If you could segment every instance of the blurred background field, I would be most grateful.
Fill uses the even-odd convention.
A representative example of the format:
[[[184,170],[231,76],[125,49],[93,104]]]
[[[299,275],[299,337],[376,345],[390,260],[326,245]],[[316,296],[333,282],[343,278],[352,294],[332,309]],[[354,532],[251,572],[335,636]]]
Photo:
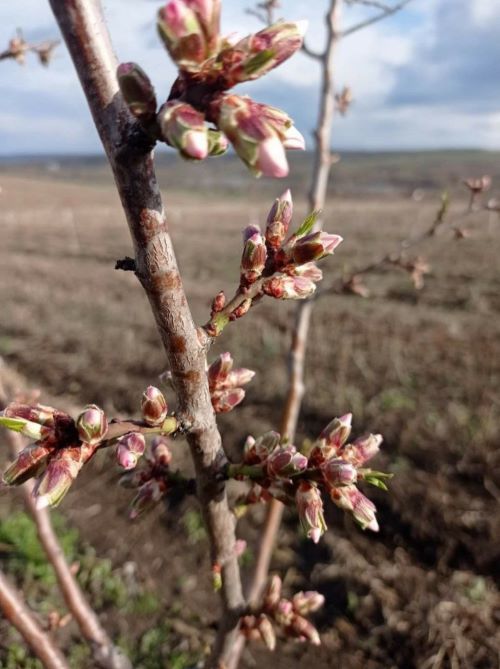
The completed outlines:
[[[380,511],[380,534],[364,533],[338,511],[328,506],[328,533],[317,547],[302,540],[293,514],[289,511],[272,566],[285,576],[286,589],[316,588],[327,596],[327,607],[316,616],[324,644],[318,649],[284,643],[273,656],[252,645],[245,657],[245,668],[305,666],[378,669],[493,669],[499,666],[500,465],[498,430],[500,410],[500,216],[493,212],[478,212],[470,218],[471,237],[457,242],[445,231],[418,250],[432,266],[422,291],[416,292],[405,272],[385,268],[367,279],[372,297],[334,296],[321,298],[316,307],[307,358],[306,393],[299,429],[300,438],[314,437],[333,416],[353,411],[355,435],[368,430],[384,434],[385,446],[375,465],[395,474],[389,493],[370,492]],[[108,167],[102,159],[47,158],[0,163],[0,349],[7,385],[40,388],[43,401],[76,408],[92,400],[113,414],[136,412],[141,391],[165,369],[164,357],[146,299],[134,275],[113,270],[116,259],[132,254],[129,237]],[[206,541],[195,502],[189,499],[130,524],[126,512],[131,493],[116,486],[119,474],[104,453],[77,482],[58,512],[58,524],[70,560],[79,563],[79,577],[112,635],[131,652],[136,668],[191,667],[201,656],[217,619],[209,576]],[[465,209],[468,200],[461,179],[490,173],[493,179],[492,195],[500,195],[500,154],[475,151],[344,155],[335,167],[323,227],[346,238],[331,262],[324,263],[325,282],[396,247],[401,238],[417,234],[433,220],[443,189],[451,192],[451,218]],[[242,229],[250,223],[263,222],[281,183],[249,180],[242,166],[230,158],[195,167],[162,154],[159,171],[186,288],[198,323],[207,318],[211,298],[222,288],[230,293],[237,279]],[[226,447],[236,456],[247,434],[277,428],[286,387],[288,332],[294,305],[263,302],[252,315],[229,327],[212,352],[231,351],[237,364],[257,370],[243,405],[220,420]],[[0,563],[27,592],[28,602],[44,616],[51,610],[65,612],[17,495],[2,492],[0,499]],[[0,668],[38,667],[0,622]],[[296,205],[296,223],[305,212],[309,156],[296,157],[290,182]],[[263,509],[255,509],[242,521],[239,532],[249,543],[243,560],[249,574]],[[72,623],[59,631],[76,669],[92,667]],[[173,446],[181,468],[190,467],[182,441]],[[2,448],[0,465],[8,461]]]

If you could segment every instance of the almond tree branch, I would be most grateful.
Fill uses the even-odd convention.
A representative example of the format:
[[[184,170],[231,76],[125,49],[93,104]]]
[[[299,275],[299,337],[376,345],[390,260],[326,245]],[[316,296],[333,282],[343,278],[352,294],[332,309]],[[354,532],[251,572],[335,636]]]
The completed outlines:
[[[49,635],[43,631],[36,619],[23,600],[21,596],[0,570],[0,610],[12,626],[16,628],[36,656],[42,663],[45,669],[69,669],[69,666]]]
[[[78,625],[83,636],[90,644],[96,666],[106,669],[131,669],[132,665],[119,648],[114,645],[102,626],[97,615],[90,605],[69,567],[51,521],[49,509],[45,508],[38,509],[33,495],[34,483],[31,479],[22,486],[25,505],[35,524],[40,542],[53,569],[57,579],[59,587],[69,610]],[[25,445],[25,441],[21,435],[8,430],[5,434],[5,438],[10,448],[12,457],[15,458]],[[0,409],[3,409],[7,401],[6,392],[0,381]]]
[[[73,60],[100,136],[112,168],[133,241],[137,274],[148,297],[166,353],[179,406],[179,417],[191,428],[187,437],[195,466],[198,496],[210,540],[212,563],[220,566],[222,578],[221,596],[224,610],[213,655],[208,663],[208,667],[217,667],[234,640],[244,602],[235,548],[234,517],[229,508],[222,473],[226,460],[212,407],[206,374],[206,336],[195,327],[181,280],[154,170],[151,144],[132,118],[119,92],[115,74],[117,65],[98,0],[49,0]]]
[[[310,211],[323,209],[326,198],[328,180],[332,163],[331,144],[331,134],[335,109],[334,88],[334,58],[340,35],[339,29],[341,16],[342,0],[330,0],[329,9],[325,17],[327,32],[325,53],[320,57],[321,67],[321,87],[320,104],[316,128],[314,158],[312,181],[308,199]],[[304,391],[304,370],[307,339],[314,302],[307,300],[298,304],[295,323],[292,333],[288,389],[281,423],[281,434],[288,437],[293,444]],[[268,511],[259,546],[256,563],[248,594],[249,605],[257,603],[262,595],[268,576],[270,564],[282,517],[284,507],[282,503],[274,499],[269,504]],[[227,669],[236,669],[245,644],[244,637],[239,636],[228,659]]]
[[[404,0],[394,5],[385,7],[381,12],[342,31],[340,36],[343,38],[380,21],[402,10],[402,9],[413,0]]]

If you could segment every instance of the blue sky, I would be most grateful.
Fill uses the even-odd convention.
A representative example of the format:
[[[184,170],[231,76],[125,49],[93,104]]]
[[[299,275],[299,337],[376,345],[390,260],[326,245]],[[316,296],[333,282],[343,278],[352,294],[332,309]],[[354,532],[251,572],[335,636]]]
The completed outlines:
[[[338,85],[350,84],[355,101],[347,118],[336,121],[331,145],[337,150],[414,149],[453,147],[474,147],[500,150],[500,88],[498,77],[500,58],[500,0],[414,0],[397,15],[345,39],[339,46],[336,63],[336,78]],[[50,68],[44,70],[32,57],[24,68],[10,61],[0,61],[0,155],[35,153],[95,153],[101,148],[69,57],[64,47],[60,47]],[[156,8],[162,4],[153,0],[104,0],[104,6],[118,57],[123,61],[135,60],[145,68],[155,83],[159,97],[166,97],[175,72],[155,33],[154,22]],[[318,73],[316,63],[299,54],[264,79],[239,88],[257,100],[282,107],[294,118],[298,127],[308,139],[316,118]],[[13,2],[0,2],[0,48],[4,47],[18,25],[31,40],[55,37],[59,32],[45,0],[17,0]],[[289,19],[308,18],[310,23],[307,39],[311,47],[321,47],[323,37],[323,17],[328,0],[282,0],[281,14]],[[257,20],[244,13],[252,0],[224,0],[223,5],[223,30],[244,35],[260,27]],[[370,10],[345,6],[342,21],[346,27],[366,16]]]

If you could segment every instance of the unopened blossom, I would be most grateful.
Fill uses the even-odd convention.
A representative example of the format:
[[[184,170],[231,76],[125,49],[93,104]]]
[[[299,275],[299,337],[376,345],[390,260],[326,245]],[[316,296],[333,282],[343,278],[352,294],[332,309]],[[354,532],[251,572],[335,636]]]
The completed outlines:
[[[84,464],[89,461],[96,451],[96,446],[88,443],[71,445],[61,449],[56,449],[50,458],[44,473],[38,480],[34,491],[37,501],[37,508],[53,507],[57,506],[66,494],[81,470]]]
[[[338,506],[344,510],[351,512],[354,518],[363,529],[369,529],[373,531],[379,531],[379,526],[376,517],[376,507],[355,485],[350,486],[333,488],[330,493],[332,501]]]
[[[376,456],[380,450],[380,446],[383,440],[382,434],[370,434],[365,436],[360,437],[350,444],[345,445],[341,452],[341,457],[346,461],[358,467],[362,465],[369,460]]]
[[[351,432],[352,426],[352,414],[348,413],[338,418],[334,418],[321,432],[318,439],[314,444],[310,454],[310,458],[313,464],[319,465],[330,458],[335,456],[346,442]]]
[[[162,424],[167,416],[168,412],[168,405],[162,392],[157,388],[153,386],[149,386],[144,392],[142,396],[141,407],[142,413],[144,420],[148,425],[157,426]]]
[[[167,467],[170,465],[172,458],[172,453],[169,446],[169,441],[166,437],[158,436],[153,439],[151,445],[151,453],[153,462],[163,467]]]
[[[104,411],[98,406],[92,404],[88,406],[81,412],[76,421],[76,425],[81,441],[91,445],[99,444],[103,439],[108,429],[108,422]]]
[[[316,285],[314,281],[305,276],[292,276],[288,274],[281,273],[277,273],[263,283],[263,289],[264,293],[277,299],[303,299],[312,295],[316,289]]]
[[[325,599],[323,595],[316,591],[300,591],[293,596],[292,601],[293,607],[296,612],[301,615],[304,616],[316,611],[323,606]]]
[[[291,250],[291,255],[293,262],[299,265],[313,261],[319,260],[328,255],[333,254],[335,250],[343,240],[341,236],[320,231],[309,234],[298,239]]]
[[[250,464],[256,464],[265,462],[278,446],[280,442],[281,438],[280,434],[274,431],[269,431],[257,439],[251,436],[248,436],[244,446],[244,452],[243,454],[244,462]]]
[[[165,104],[160,110],[158,116],[158,122],[164,139],[172,146],[178,149],[183,157],[194,160],[201,160],[207,157],[209,150],[208,130],[205,124],[204,116],[190,105],[183,102],[172,101]]]
[[[245,391],[241,388],[233,388],[219,391],[213,391],[211,394],[213,410],[217,413],[226,413],[232,410],[242,402],[245,396]]]
[[[325,480],[330,486],[339,486],[350,485],[357,482],[357,471],[354,465],[341,458],[335,458],[335,457],[325,461],[321,467],[322,474]]]
[[[267,220],[265,235],[266,242],[270,248],[275,250],[279,248],[287,235],[293,213],[293,205],[291,193],[288,188],[280,197],[276,199],[268,215]]]
[[[205,34],[198,14],[185,0],[170,0],[164,7],[159,10],[157,25],[159,34],[171,57],[179,66],[187,71],[197,71],[210,55],[210,46]]]
[[[251,234],[245,239],[240,268],[241,276],[244,285],[249,285],[255,282],[261,275],[266,263],[267,253],[265,242],[263,237],[258,228],[256,231],[252,228]]]
[[[230,353],[227,352],[220,355],[209,367],[207,371],[208,380],[212,403],[215,413],[224,413],[228,412],[241,403],[245,396],[245,391],[241,386],[245,385],[251,381],[255,374],[253,370],[242,368],[233,369],[234,362]]]
[[[315,483],[306,481],[300,481],[296,493],[296,503],[300,522],[307,537],[312,539],[314,543],[318,543],[319,539],[326,530],[326,525],[323,513],[323,504],[320,491]]]
[[[266,461],[267,474],[271,479],[276,478],[288,479],[302,472],[307,469],[308,459],[302,454],[292,445],[285,445],[274,450],[268,457]]]
[[[146,445],[144,436],[140,433],[135,432],[131,432],[119,438],[116,448],[116,454],[117,460],[120,466],[127,470],[132,469],[136,466],[139,459],[144,453]]]
[[[163,480],[154,479],[150,479],[143,484],[138,490],[136,495],[132,501],[129,516],[130,520],[134,520],[140,515],[153,509],[162,499],[166,492],[166,485]]]

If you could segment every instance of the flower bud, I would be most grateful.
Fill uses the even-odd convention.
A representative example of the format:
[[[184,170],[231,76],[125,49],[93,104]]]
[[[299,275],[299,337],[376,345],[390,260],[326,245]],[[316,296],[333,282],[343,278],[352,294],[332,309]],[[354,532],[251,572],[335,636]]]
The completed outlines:
[[[269,431],[264,434],[258,438],[255,444],[255,451],[259,461],[264,462],[272,452],[276,449],[279,444],[281,440],[281,435],[274,431]]]
[[[170,442],[164,437],[159,436],[153,439],[151,445],[151,451],[153,460],[156,464],[167,468],[170,464],[172,459],[172,454],[168,444]]]
[[[4,417],[18,418],[33,422],[43,426],[53,426],[55,421],[55,414],[62,412],[57,412],[54,408],[40,404],[30,405],[17,402],[13,402],[8,404],[3,412]]]
[[[265,235],[267,244],[274,249],[278,249],[285,238],[289,228],[293,212],[293,205],[290,190],[286,190],[275,202],[268,215]]]
[[[291,630],[299,639],[308,641],[314,645],[320,645],[321,643],[320,637],[318,631],[311,622],[301,616],[295,616],[291,624]]]
[[[264,240],[259,231],[254,233],[246,240],[241,260],[241,276],[244,283],[248,284],[252,284],[260,277],[265,266],[267,256],[267,252]]]
[[[141,407],[144,420],[149,426],[158,426],[162,424],[167,417],[168,409],[168,405],[162,392],[157,388],[153,386],[149,386],[143,394],[142,397]]]
[[[322,270],[312,262],[301,265],[294,265],[290,272],[294,276],[301,276],[310,280],[316,283],[322,280],[323,276]]]
[[[28,446],[21,450],[14,461],[3,474],[3,481],[8,485],[18,485],[23,483],[31,478],[38,476],[45,467],[54,449],[42,443]]]
[[[292,599],[293,609],[299,614],[303,616],[316,611],[323,606],[325,599],[323,595],[316,591],[308,591],[304,592],[302,591],[295,594]]]
[[[320,467],[324,478],[327,483],[332,486],[338,486],[351,485],[357,481],[357,472],[355,467],[349,462],[347,462],[341,458],[331,458]]]
[[[212,317],[215,313],[222,311],[226,303],[226,297],[224,292],[220,291],[215,297],[212,302],[211,309],[211,313]]]
[[[140,515],[154,508],[162,499],[166,492],[166,486],[164,482],[156,479],[151,479],[140,487],[136,495],[132,501],[129,516],[130,520],[134,520]]]
[[[277,299],[303,299],[309,297],[315,292],[316,288],[315,282],[306,277],[300,276],[291,276],[287,274],[277,273],[263,283],[263,289],[264,293]]]
[[[54,507],[58,505],[66,494],[84,465],[95,453],[97,444],[92,445],[85,441],[85,443],[54,450],[44,473],[37,483],[34,492],[37,508]]]
[[[227,378],[227,377],[233,366],[234,362],[230,353],[226,352],[219,355],[219,356],[209,367],[207,373],[209,385],[211,390],[219,387],[223,385]]]
[[[208,44],[197,13],[182,0],[171,0],[159,11],[157,25],[159,34],[170,55],[180,68],[192,72],[198,71],[208,56]]]
[[[289,129],[292,125],[292,121],[286,113],[273,107],[257,103],[246,96],[230,95],[226,94],[218,97],[212,104],[212,114],[219,129],[224,132],[233,145],[236,152],[246,165],[257,174],[274,177],[285,177],[288,173],[288,165],[285,153],[284,143]]]
[[[158,120],[163,138],[172,146],[177,149],[185,159],[201,160],[207,157],[209,150],[208,136],[204,116],[187,103],[172,101],[163,105],[158,114]]]
[[[258,619],[257,624],[257,628],[266,647],[271,651],[275,650],[276,644],[276,636],[274,628],[269,618],[265,614],[261,614]]]
[[[323,504],[320,492],[315,484],[305,481],[301,481],[298,486],[296,493],[296,503],[301,525],[307,537],[312,539],[314,543],[318,543],[319,539],[326,530],[326,525],[323,514]]]
[[[267,473],[270,478],[280,478],[287,479],[301,473],[307,469],[308,464],[308,460],[305,456],[298,452],[294,446],[289,445],[280,448],[276,448],[267,459]]]
[[[280,600],[275,607],[274,613],[274,617],[277,623],[282,626],[285,627],[289,626],[293,620],[295,616],[292,603],[286,599],[280,599]]]
[[[344,445],[350,435],[352,427],[352,413],[348,413],[338,418],[334,418],[322,431],[319,437],[320,440],[324,440],[327,444],[332,446],[337,449]]]
[[[358,438],[351,444],[346,445],[342,450],[342,458],[352,463],[356,466],[360,466],[378,454],[383,438],[381,434],[369,434],[369,435]]]
[[[354,518],[363,529],[370,529],[373,531],[379,531],[379,526],[376,517],[376,507],[366,496],[353,485],[346,487],[333,488],[330,492],[331,499],[339,508],[351,512]]]
[[[224,385],[229,388],[240,387],[249,383],[255,376],[256,372],[252,370],[244,368],[239,368],[232,370],[227,376]]]
[[[212,405],[214,409],[215,413],[226,413],[232,410],[243,401],[246,392],[241,388],[231,388],[223,390],[211,392]]]
[[[144,436],[140,433],[128,433],[120,438],[117,443],[116,456],[120,466],[127,470],[132,469],[136,466],[139,459],[144,453],[146,444]]]
[[[233,310],[230,315],[230,320],[235,320],[245,315],[250,309],[252,305],[252,298],[247,298],[242,301],[240,305]]]
[[[277,606],[279,602],[281,597],[282,585],[282,581],[280,577],[276,574],[271,577],[266,589],[263,600],[264,607],[267,611],[271,611]]]
[[[117,78],[121,93],[132,115],[141,120],[152,120],[155,116],[157,107],[157,103],[154,88],[149,78],[139,65],[132,63],[122,63],[117,70]]]
[[[82,413],[81,412],[76,421],[76,425],[79,437],[81,441],[90,445],[96,445],[102,441],[108,429],[108,422],[103,410],[95,405],[91,404],[86,406]]]
[[[278,22],[252,35],[246,37],[235,44],[223,50],[219,55],[217,59],[222,71],[221,76],[225,79],[226,87],[230,88],[241,82],[257,79],[279,65],[295,53],[301,47],[307,22]]]
[[[194,11],[200,23],[204,29],[204,32],[208,40],[209,46],[212,50],[217,46],[219,34],[220,12],[220,0],[184,0],[186,5]]]
[[[297,129],[295,126],[290,126],[285,130],[283,138],[283,146],[288,150],[305,150],[306,146],[304,137]]]
[[[328,255],[333,253],[335,249],[343,240],[339,235],[331,234],[321,231],[314,232],[298,239],[292,249],[291,252],[294,263],[298,265],[318,260]]]

